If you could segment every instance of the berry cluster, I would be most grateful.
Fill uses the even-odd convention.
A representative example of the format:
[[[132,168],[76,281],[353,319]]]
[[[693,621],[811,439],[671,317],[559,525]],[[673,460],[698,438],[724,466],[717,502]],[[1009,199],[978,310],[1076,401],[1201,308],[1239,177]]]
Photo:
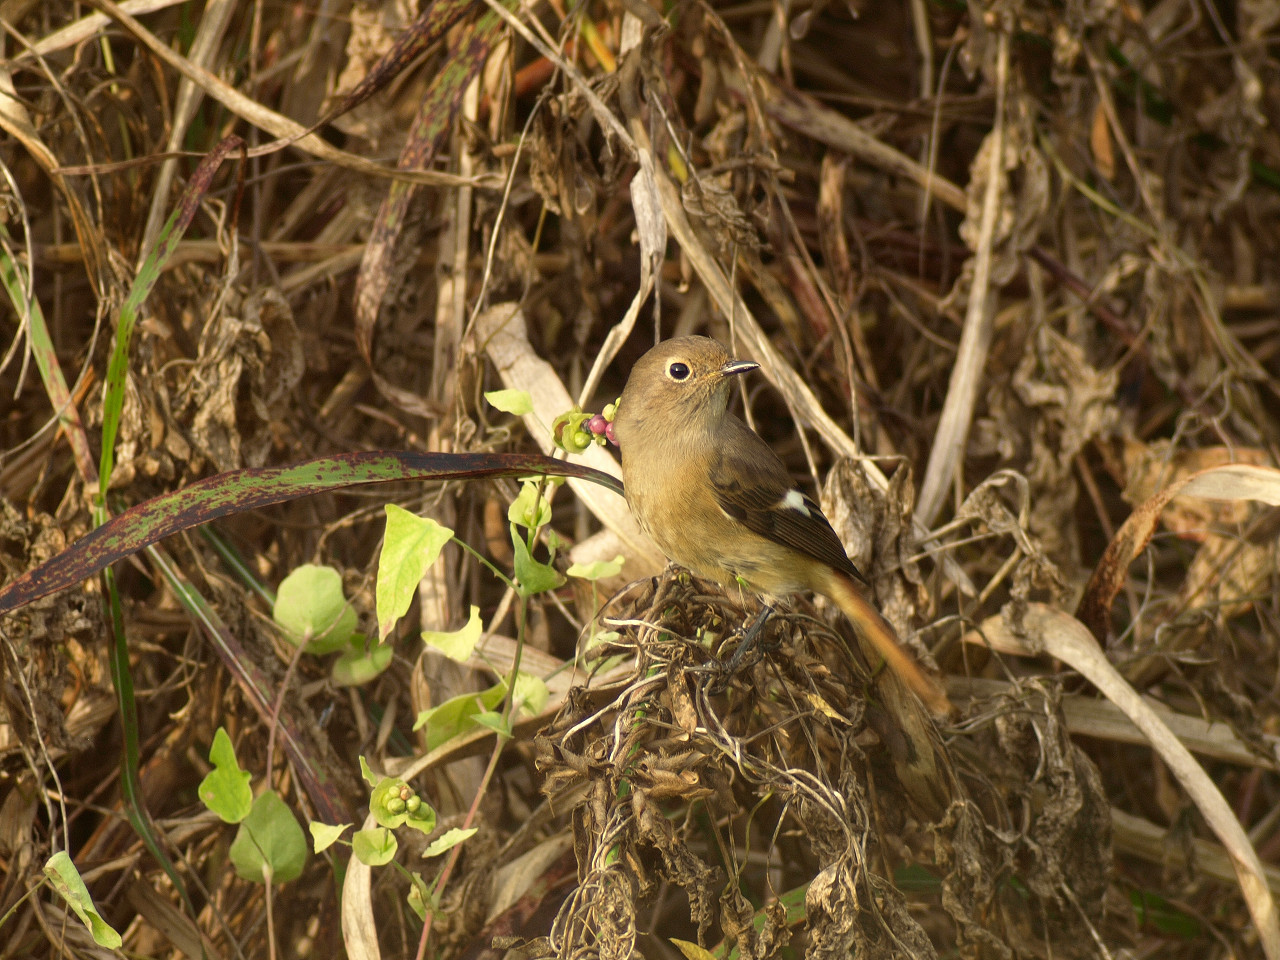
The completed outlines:
[[[614,421],[617,410],[617,402],[605,406],[602,412],[594,414],[576,409],[560,415],[552,424],[553,437],[557,446],[569,453],[580,453],[593,443],[603,446],[607,443],[618,444],[614,435]]]

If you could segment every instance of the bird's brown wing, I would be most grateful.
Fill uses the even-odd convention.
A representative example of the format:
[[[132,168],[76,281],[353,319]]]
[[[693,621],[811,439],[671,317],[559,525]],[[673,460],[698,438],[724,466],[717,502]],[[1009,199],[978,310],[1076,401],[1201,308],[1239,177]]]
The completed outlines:
[[[849,559],[839,538],[816,502],[797,488],[783,464],[771,448],[741,420],[729,415],[725,419],[710,473],[711,484],[717,503],[724,512],[761,536],[794,549],[865,583],[865,579]]]

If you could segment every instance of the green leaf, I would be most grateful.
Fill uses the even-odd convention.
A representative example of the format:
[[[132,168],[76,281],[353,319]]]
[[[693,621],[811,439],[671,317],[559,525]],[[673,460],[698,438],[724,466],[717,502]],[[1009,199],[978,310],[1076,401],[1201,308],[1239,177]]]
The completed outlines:
[[[403,779],[384,776],[374,788],[370,800],[370,812],[381,827],[394,828],[402,824],[407,817],[407,812],[405,796],[412,795],[413,791]]]
[[[527,483],[541,484],[545,487],[550,488],[558,488],[562,486],[567,482],[566,477],[550,474],[543,472],[538,472],[517,478],[522,484]]]
[[[352,845],[353,853],[361,862],[371,867],[384,865],[394,857],[398,847],[398,842],[394,834],[385,826],[357,831],[353,836]]]
[[[1199,920],[1155,892],[1143,890],[1131,890],[1129,896],[1140,927],[1150,926],[1165,936],[1175,936],[1187,940],[1193,940],[1203,935],[1203,929]]]
[[[368,783],[370,787],[376,787],[379,783],[381,778],[375,775],[369,766],[365,757],[360,754],[359,762],[362,778]]]
[[[285,803],[274,791],[267,791],[256,798],[248,815],[241,824],[229,850],[229,856],[238,874],[244,879],[258,883],[277,882],[283,883],[297,878],[304,868],[308,854],[306,841],[302,829]]]
[[[552,558],[569,546],[568,542],[553,528],[545,528],[542,534],[542,539],[548,550],[549,554]]]
[[[215,767],[202,781],[198,789],[200,800],[226,823],[239,823],[249,814],[254,799],[249,784],[251,774],[240,768],[230,739],[224,728],[218,727],[208,756]]]
[[[329,654],[346,646],[355,630],[357,615],[343,593],[341,575],[333,567],[304,564],[290,573],[279,586],[272,617],[284,631],[287,638],[296,645],[306,644],[307,652],[317,655]]]
[[[514,571],[516,576],[518,593],[525,598],[557,588],[564,582],[564,578],[552,566],[534,560],[530,554],[527,546],[514,525],[511,529],[514,552]]]
[[[620,636],[619,631],[603,630],[591,635],[583,649],[584,653],[603,643],[612,643],[618,640]]]
[[[425,750],[429,752],[456,736],[472,729],[474,717],[481,712],[497,709],[506,694],[506,684],[501,682],[481,693],[467,693],[454,697],[435,707],[420,712],[413,727],[415,731],[426,726]]]
[[[314,853],[319,854],[337,841],[350,824],[331,825],[316,821],[310,821],[308,825],[313,841]]]
[[[429,518],[420,517],[392,504],[386,506],[387,524],[378,564],[376,591],[376,609],[380,638],[385,639],[394,625],[408,610],[418,585],[453,535],[453,531]]]
[[[489,729],[502,738],[509,739],[512,735],[511,724],[502,713],[494,711],[483,711],[475,715],[472,719],[475,725]]]
[[[453,848],[478,832],[478,828],[461,829],[457,828],[451,828],[429,844],[421,856],[427,858],[437,856]]]
[[[412,883],[406,899],[409,906],[421,922],[425,922],[426,916],[426,906],[429,895],[427,886],[420,873],[414,871],[412,875]]]
[[[471,605],[468,623],[457,631],[451,632],[423,631],[422,638],[427,645],[437,650],[456,662],[465,663],[471,655],[482,634],[483,630],[478,606]]]
[[[532,529],[539,529],[550,521],[552,513],[549,495],[551,490],[539,481],[524,481],[520,492],[508,509],[508,518],[511,523]]]
[[[522,416],[531,413],[534,408],[531,396],[528,391],[516,389],[502,389],[483,393],[485,399],[498,410],[518,416]]]
[[[123,943],[119,933],[101,917],[77,869],[68,854],[60,851],[49,858],[44,865],[43,870],[53,886],[85,925],[98,945],[110,949],[119,949]]]
[[[621,573],[625,558],[620,554],[612,561],[596,561],[589,564],[574,563],[566,570],[569,576],[594,581],[617,576]]]
[[[370,649],[366,649],[363,635],[357,634],[347,649],[334,663],[331,669],[331,678],[336,686],[358,686],[367,683],[378,676],[389,667],[394,657],[394,648],[387,644],[379,644]]]
[[[914,863],[909,863],[895,868],[893,878],[894,885],[903,891],[933,895],[939,895],[942,889],[942,882],[940,878],[922,864]]]
[[[535,716],[545,708],[550,696],[549,689],[543,680],[529,673],[519,672],[516,678],[514,701]]]

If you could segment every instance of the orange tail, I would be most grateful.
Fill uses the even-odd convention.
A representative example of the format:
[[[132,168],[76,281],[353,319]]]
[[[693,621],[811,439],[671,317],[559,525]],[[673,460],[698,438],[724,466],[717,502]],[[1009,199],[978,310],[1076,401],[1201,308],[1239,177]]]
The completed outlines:
[[[900,645],[895,631],[846,575],[833,570],[821,591],[837,603],[861,636],[870,642],[888,665],[926,705],[936,715],[946,715],[952,708],[951,703],[938,683],[924,672],[912,656]]]

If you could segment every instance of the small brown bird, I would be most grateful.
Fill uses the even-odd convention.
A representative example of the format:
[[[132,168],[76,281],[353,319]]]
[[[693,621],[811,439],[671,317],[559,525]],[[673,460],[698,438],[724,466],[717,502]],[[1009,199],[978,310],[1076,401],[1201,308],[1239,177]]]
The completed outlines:
[[[763,597],[767,611],[773,599],[810,589],[836,602],[863,637],[934,713],[944,713],[951,707],[944,693],[897,641],[895,631],[861,594],[857,581],[863,580],[818,504],[796,487],[780,458],[752,429],[727,410],[733,376],[759,368],[755,362],[734,360],[720,343],[707,337],[684,337],[661,342],[638,360],[627,379],[613,427],[622,455],[623,478],[629,505],[640,526],[672,561],[728,587],[745,585]]]

